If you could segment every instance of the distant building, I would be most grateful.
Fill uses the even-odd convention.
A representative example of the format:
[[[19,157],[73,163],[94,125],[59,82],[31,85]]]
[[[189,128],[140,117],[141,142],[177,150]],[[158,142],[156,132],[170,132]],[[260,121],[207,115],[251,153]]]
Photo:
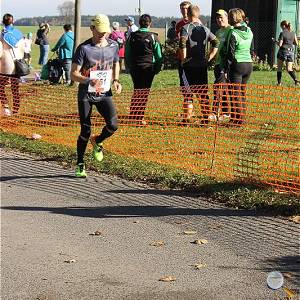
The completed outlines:
[[[272,37],[277,39],[281,30],[280,27],[280,22],[283,20],[287,20],[291,22],[294,31],[297,33],[298,39],[300,38],[300,0],[212,0],[211,28],[214,33],[217,29],[217,26],[215,18],[215,12],[221,8],[227,11],[231,8],[239,7],[245,11],[246,15],[249,19],[249,24],[254,34],[254,46],[256,54],[263,60],[267,54],[269,63],[274,64],[277,50],[275,45],[272,41]]]

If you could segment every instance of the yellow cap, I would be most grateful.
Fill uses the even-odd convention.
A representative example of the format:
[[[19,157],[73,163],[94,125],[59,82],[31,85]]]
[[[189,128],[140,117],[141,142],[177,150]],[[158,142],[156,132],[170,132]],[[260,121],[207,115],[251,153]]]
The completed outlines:
[[[227,16],[228,15],[226,11],[222,9],[220,9],[215,13],[219,15],[223,15]]]
[[[91,25],[94,26],[97,31],[101,33],[110,33],[111,31],[109,18],[105,15],[101,14],[97,14],[92,20]]]

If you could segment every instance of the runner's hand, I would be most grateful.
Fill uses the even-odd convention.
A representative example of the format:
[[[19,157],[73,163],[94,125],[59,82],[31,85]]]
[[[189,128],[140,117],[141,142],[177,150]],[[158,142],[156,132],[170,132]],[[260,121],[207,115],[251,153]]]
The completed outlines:
[[[117,94],[120,94],[122,90],[122,86],[120,82],[116,81],[114,81],[113,84],[113,86]]]

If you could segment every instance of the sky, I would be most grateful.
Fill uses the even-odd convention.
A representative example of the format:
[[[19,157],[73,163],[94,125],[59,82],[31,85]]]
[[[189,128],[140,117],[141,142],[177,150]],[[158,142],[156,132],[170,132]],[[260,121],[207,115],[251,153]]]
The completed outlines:
[[[23,17],[33,17],[51,15],[58,15],[57,7],[66,0],[0,0],[1,6],[1,16],[6,13],[11,13],[16,20]],[[135,15],[139,4],[139,0],[81,0],[81,11],[82,15],[94,15],[100,13],[112,15]],[[140,0],[143,13],[148,13],[151,15],[159,17],[168,16],[180,17],[179,4],[182,0]],[[192,3],[199,5],[201,10],[201,15],[210,15],[211,5],[211,0],[197,0]]]

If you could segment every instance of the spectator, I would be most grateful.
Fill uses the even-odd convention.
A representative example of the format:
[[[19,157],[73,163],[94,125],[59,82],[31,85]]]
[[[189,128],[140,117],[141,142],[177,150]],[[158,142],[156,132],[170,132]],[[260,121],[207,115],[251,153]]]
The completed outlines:
[[[176,30],[175,26],[176,28],[176,21],[173,20],[171,23],[171,25],[167,32],[167,39],[169,42],[173,42],[177,40]]]
[[[16,73],[14,59],[20,59],[24,57],[24,42],[23,35],[18,29],[14,28],[13,23],[13,16],[7,13],[3,16],[3,20],[2,22],[4,26],[1,32],[0,39],[0,98],[3,111],[2,110],[3,115],[9,116],[13,113],[18,113],[20,106],[19,81],[19,77]],[[12,107],[12,112],[9,108],[9,104],[8,99],[5,92],[5,86],[9,84],[10,82],[13,100]]]
[[[98,14],[92,21],[90,28],[92,32],[92,37],[77,47],[74,55],[71,73],[72,80],[79,82],[78,99],[78,105],[81,129],[77,142],[77,164],[75,173],[76,177],[86,177],[84,159],[84,155],[91,133],[91,117],[93,105],[95,105],[99,113],[105,120],[105,124],[100,135],[95,135],[91,137],[91,142],[93,146],[93,155],[96,161],[100,162],[103,158],[103,141],[114,134],[117,129],[117,114],[112,98],[111,85],[111,81],[117,93],[120,93],[122,89],[119,79],[118,47],[117,43],[107,38],[111,32],[109,20],[106,15]]]
[[[72,28],[71,24],[67,24],[63,25],[64,33],[60,38],[54,47],[51,51],[54,52],[58,51],[58,56],[61,62],[61,64],[65,74],[65,83],[69,85],[71,82],[71,67],[73,54],[74,40],[74,33],[72,32]]]
[[[278,41],[279,50],[277,56],[277,85],[281,87],[282,69],[284,62],[286,62],[286,67],[289,74],[294,81],[296,86],[300,84],[300,81],[297,80],[295,72],[293,69],[293,65],[295,54],[295,50],[294,45],[297,46],[298,44],[296,33],[291,30],[291,23],[285,20],[280,23],[282,31],[279,36]]]
[[[218,51],[215,62],[214,71],[215,80],[214,93],[214,98],[213,109],[212,113],[209,117],[209,120],[214,121],[221,120],[219,121],[229,120],[230,116],[230,111],[227,94],[226,93],[226,85],[221,85],[227,83],[228,74],[226,69],[225,71],[226,59],[226,45],[227,37],[230,31],[231,27],[228,22],[228,15],[226,11],[220,8],[216,13],[216,21],[219,28],[216,33],[216,36],[219,42],[219,46]],[[221,109],[223,114],[219,116],[220,110]]]
[[[130,16],[128,16],[125,20],[127,23],[127,28],[126,35],[125,33],[126,39],[127,39],[131,33],[137,31],[138,29],[139,28],[135,25],[135,21],[134,17]]]
[[[24,58],[26,62],[30,65],[31,63],[31,55],[32,39],[32,33],[30,32],[26,35],[28,36],[24,36]]]
[[[120,70],[122,70],[122,63],[124,59],[125,55],[125,34],[124,32],[120,30],[118,22],[113,22],[112,25],[113,31],[110,35],[109,38],[117,42],[119,47],[119,58]]]
[[[126,47],[125,56],[127,65],[134,84],[134,92],[131,100],[130,113],[131,119],[138,120],[138,124],[145,125],[144,116],[150,90],[155,74],[159,73],[161,69],[163,61],[161,46],[157,34],[150,31],[151,21],[151,17],[147,14],[143,14],[139,20],[140,30],[131,33],[126,43]],[[143,91],[139,91],[138,89],[144,89]]]
[[[208,85],[208,76],[207,65],[215,56],[218,50],[218,41],[215,35],[210,32],[210,30],[199,22],[200,10],[198,6],[190,5],[187,11],[188,18],[190,23],[183,26],[181,30],[179,44],[180,50],[180,54],[183,70],[182,78],[184,89],[185,98],[183,120],[184,123],[188,123],[192,117],[193,109],[193,94],[197,94],[201,104],[202,116],[203,118],[201,124],[208,124],[209,108]],[[209,41],[212,47],[210,51],[208,61],[206,58],[206,46]],[[193,87],[196,85],[201,85],[201,87]]]
[[[227,51],[226,56],[229,70],[228,71],[230,83],[235,83],[232,86],[233,91],[231,97],[231,116],[230,123],[239,126],[245,124],[246,108],[246,85],[251,75],[253,67],[252,65],[251,48],[253,38],[253,34],[250,28],[242,24],[245,19],[245,14],[243,10],[238,8],[230,9],[228,16],[229,24],[233,26],[228,35],[227,44]]]
[[[40,23],[39,28],[36,35],[38,35],[36,37],[35,44],[39,45],[40,49],[40,54],[38,64],[42,66],[46,64],[48,60],[49,46],[48,34],[50,30],[50,27],[48,23]]]

